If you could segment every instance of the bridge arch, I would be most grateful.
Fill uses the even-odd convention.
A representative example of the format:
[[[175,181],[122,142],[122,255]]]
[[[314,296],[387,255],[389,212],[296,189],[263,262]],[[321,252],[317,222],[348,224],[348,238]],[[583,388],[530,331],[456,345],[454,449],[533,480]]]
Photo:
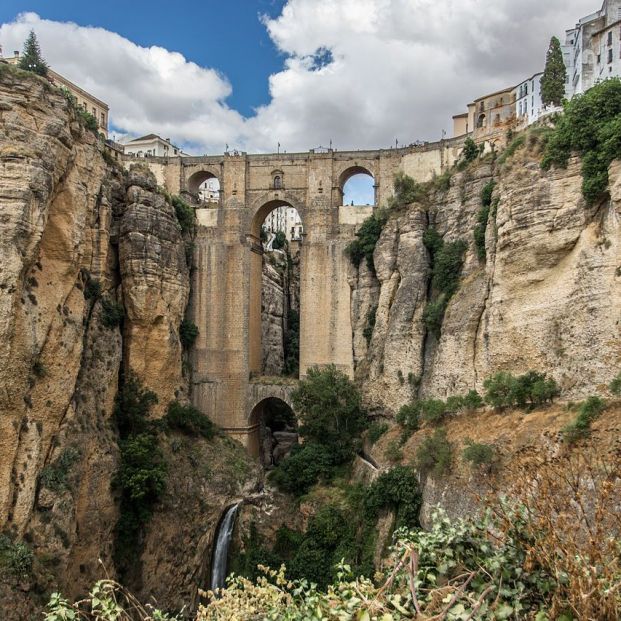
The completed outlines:
[[[217,181],[218,191],[220,188],[220,179],[216,171],[209,168],[202,168],[189,176],[186,184],[186,188],[189,193],[197,196],[201,187],[206,181],[213,180]]]
[[[340,194],[340,204],[344,205],[348,203],[346,187],[350,182],[367,177],[372,187],[364,189],[363,193],[370,193],[369,199],[366,202],[354,201],[354,204],[370,204],[375,205],[377,201],[377,190],[378,184],[374,173],[372,167],[368,167],[356,164],[345,168],[340,174],[338,178],[338,187]],[[363,185],[367,185],[363,181]]]
[[[269,467],[275,464],[287,454],[294,445],[298,443],[297,424],[293,407],[289,394],[285,392],[278,391],[278,396],[265,397],[259,400],[250,411],[248,422],[248,429],[251,430],[247,445],[249,453],[254,457],[259,459],[264,467]]]

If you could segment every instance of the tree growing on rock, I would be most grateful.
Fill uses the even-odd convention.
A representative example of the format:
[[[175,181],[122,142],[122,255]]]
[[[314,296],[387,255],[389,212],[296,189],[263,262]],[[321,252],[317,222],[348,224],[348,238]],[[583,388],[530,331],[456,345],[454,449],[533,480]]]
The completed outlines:
[[[546,106],[551,105],[560,106],[565,96],[565,86],[567,75],[560,43],[558,37],[552,37],[548,48],[544,73],[541,79],[541,93],[543,105]]]
[[[39,44],[34,30],[31,30],[29,35],[24,45],[23,54],[20,60],[19,67],[23,70],[33,72],[41,76],[46,76],[48,72],[48,67],[42,56]]]

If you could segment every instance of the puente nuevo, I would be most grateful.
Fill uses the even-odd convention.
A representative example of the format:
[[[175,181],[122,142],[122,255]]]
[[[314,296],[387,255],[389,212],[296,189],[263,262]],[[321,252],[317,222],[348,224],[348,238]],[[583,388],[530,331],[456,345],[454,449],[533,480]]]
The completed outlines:
[[[254,456],[259,450],[259,424],[265,399],[276,397],[291,405],[292,384],[261,376],[261,318],[262,246],[260,239],[261,225],[272,210],[280,206],[293,206],[301,216],[304,229],[300,255],[300,378],[311,366],[333,364],[348,375],[353,376],[353,362],[350,288],[348,282],[349,261],[344,251],[361,222],[371,214],[373,206],[343,206],[343,186],[353,174],[364,173],[374,178],[375,205],[383,205],[391,195],[394,176],[400,171],[422,182],[442,173],[455,163],[462,149],[464,137],[397,149],[316,152],[255,155],[241,154],[196,157],[140,158],[154,173],[159,184],[172,193],[197,195],[200,184],[215,177],[220,185],[219,201],[198,204],[196,210],[197,226],[189,317],[200,329],[192,356],[193,377],[192,396],[193,404],[230,434],[239,438]],[[137,159],[125,158],[127,168]]]

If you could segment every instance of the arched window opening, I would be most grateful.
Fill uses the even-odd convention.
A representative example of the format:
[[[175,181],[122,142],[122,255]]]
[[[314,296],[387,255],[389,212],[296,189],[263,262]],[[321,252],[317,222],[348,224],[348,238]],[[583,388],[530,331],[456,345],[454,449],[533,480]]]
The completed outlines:
[[[486,118],[485,114],[480,114],[477,120],[477,128],[481,128],[484,127]]]
[[[215,177],[211,177],[201,183],[198,189],[198,197],[201,202],[218,202],[220,197],[220,185],[219,180]]]
[[[250,311],[251,315],[250,352],[252,374],[263,376],[287,376],[297,378],[299,373],[300,297],[300,262],[303,225],[300,213],[291,205],[277,200],[264,206],[257,214],[253,223],[253,234],[261,240],[262,252],[253,251],[251,255],[252,262]]]
[[[343,186],[343,205],[356,206],[371,206],[375,205],[375,187],[373,177],[365,173],[358,173],[350,176]]]
[[[298,443],[297,420],[290,406],[279,398],[271,397],[263,400],[256,405],[251,414],[250,425],[255,428],[254,447],[254,452],[266,470],[271,469],[279,464],[291,451]]]
[[[277,175],[274,177],[273,184],[274,189],[281,189],[282,187],[282,179],[280,175]]]

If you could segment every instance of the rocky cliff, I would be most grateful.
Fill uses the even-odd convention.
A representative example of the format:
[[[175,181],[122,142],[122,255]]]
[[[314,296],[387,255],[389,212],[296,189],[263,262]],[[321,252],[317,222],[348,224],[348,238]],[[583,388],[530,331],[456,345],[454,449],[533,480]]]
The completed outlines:
[[[27,542],[34,553],[34,571],[29,577],[7,578],[0,566],[0,608],[5,619],[24,619],[37,604],[35,593],[60,588],[69,596],[80,596],[102,574],[116,575],[111,553],[120,504],[112,482],[119,466],[119,437],[113,413],[119,382],[130,371],[159,398],[152,415],[161,417],[170,401],[187,397],[187,383],[182,374],[182,348],[178,332],[190,292],[185,242],[172,205],[157,188],[151,173],[138,167],[126,174],[106,158],[99,138],[84,126],[83,116],[68,98],[44,79],[0,64],[0,432],[0,532]],[[141,584],[168,599],[170,605],[183,603],[161,587],[165,584],[183,597],[205,585],[205,552],[221,510],[258,476],[241,448],[225,439],[209,441],[171,433],[161,439],[169,463],[168,494],[154,517],[155,530],[146,533],[143,563],[148,572]],[[193,551],[185,572],[168,581],[163,578],[177,568],[179,546]],[[185,527],[178,530],[178,504],[184,497]]]
[[[580,163],[574,157],[567,168],[545,172],[540,167],[541,156],[536,137],[503,164],[482,162],[452,175],[448,189],[432,189],[424,203],[410,205],[388,218],[374,253],[375,274],[363,261],[359,269],[353,269],[351,278],[356,376],[370,404],[393,412],[417,395],[444,397],[482,388],[484,379],[501,370],[519,373],[532,369],[547,372],[557,380],[566,399],[578,398],[602,389],[617,374],[620,355],[621,240],[618,229],[621,210],[621,162],[615,161],[610,168],[610,199],[588,206],[582,197]],[[468,243],[458,289],[448,303],[439,337],[426,328],[423,313],[432,293],[430,283],[431,260],[422,235],[433,226],[446,242],[463,240]],[[485,233],[485,261],[478,258],[473,237],[483,189],[492,179],[495,183],[492,210]],[[370,311],[376,318],[368,344]]]

